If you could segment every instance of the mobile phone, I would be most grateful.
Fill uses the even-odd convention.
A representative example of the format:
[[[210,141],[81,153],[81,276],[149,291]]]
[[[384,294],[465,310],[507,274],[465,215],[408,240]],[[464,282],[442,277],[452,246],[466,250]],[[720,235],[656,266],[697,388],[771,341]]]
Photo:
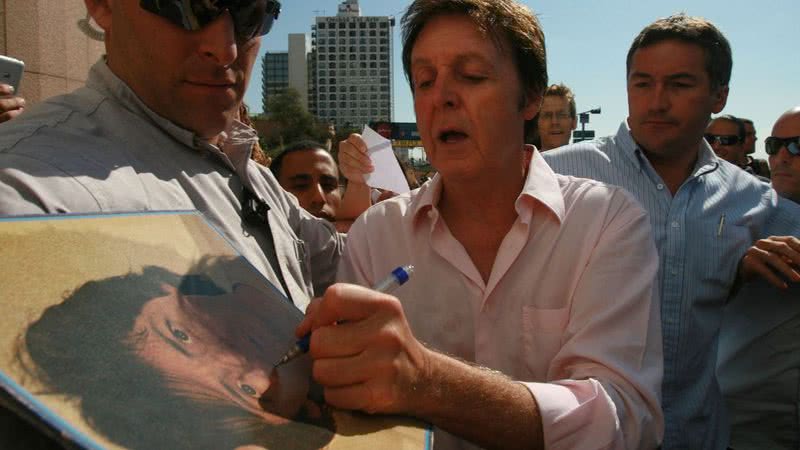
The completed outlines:
[[[14,89],[14,93],[18,92],[24,70],[24,63],[21,61],[4,55],[0,55],[0,83],[11,85]]]

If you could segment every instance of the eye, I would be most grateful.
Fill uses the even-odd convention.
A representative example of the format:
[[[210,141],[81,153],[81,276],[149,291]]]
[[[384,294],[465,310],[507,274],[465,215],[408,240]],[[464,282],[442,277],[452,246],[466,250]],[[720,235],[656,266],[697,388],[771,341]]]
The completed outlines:
[[[310,184],[306,183],[299,183],[297,184],[293,184],[291,187],[292,190],[297,191],[305,191],[309,189],[310,188]]]
[[[190,337],[187,333],[180,329],[176,328],[171,328],[171,332],[174,337],[178,340],[185,343],[189,343],[191,342],[191,338]]]
[[[258,395],[257,391],[252,386],[248,384],[240,383],[239,386],[240,390],[245,394],[252,397],[257,397]]]
[[[478,83],[483,81],[487,78],[485,76],[477,75],[464,75],[464,78],[469,81],[473,83]]]
[[[322,187],[325,192],[331,192],[339,188],[338,183],[324,183],[323,182]]]
[[[417,80],[415,83],[416,88],[420,88],[423,89],[431,86],[432,84],[432,80]]]

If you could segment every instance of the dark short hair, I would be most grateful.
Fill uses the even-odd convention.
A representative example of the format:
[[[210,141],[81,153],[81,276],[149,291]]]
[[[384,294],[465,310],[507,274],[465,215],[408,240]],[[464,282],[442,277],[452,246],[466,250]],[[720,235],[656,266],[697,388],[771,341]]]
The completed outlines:
[[[634,40],[628,52],[626,64],[627,74],[630,74],[633,57],[637,50],[668,40],[677,40],[701,47],[705,54],[705,67],[709,77],[712,90],[729,85],[732,68],[732,52],[729,42],[722,33],[713,23],[702,17],[694,17],[681,13],[657,20],[643,29]]]
[[[732,115],[728,114],[723,114],[725,115],[720,115],[712,118],[711,122],[719,120],[723,120],[731,122],[737,125],[738,132],[738,137],[742,140],[746,137],[746,129],[743,120]]]
[[[274,157],[269,167],[276,179],[279,179],[283,161],[286,155],[289,154],[301,151],[312,150],[318,150],[328,151],[325,146],[316,141],[310,140],[303,140],[291,143],[285,146],[278,155]]]
[[[739,117],[739,120],[746,124],[754,125],[754,123],[751,119],[743,118]]]
[[[523,93],[531,98],[541,97],[548,83],[546,59],[545,40],[542,28],[537,18],[529,8],[514,0],[414,0],[404,14],[401,22],[402,26],[403,45],[402,58],[404,70],[413,93],[413,81],[411,71],[411,54],[415,43],[420,33],[430,20],[440,15],[466,15],[485,33],[491,38],[499,49],[510,50],[523,86]],[[503,39],[507,39],[510,49],[504,49]]]
[[[544,96],[557,96],[566,98],[569,104],[570,114],[571,118],[576,118],[577,116],[575,98],[573,91],[569,87],[562,83],[554,84],[548,87],[545,91]]]

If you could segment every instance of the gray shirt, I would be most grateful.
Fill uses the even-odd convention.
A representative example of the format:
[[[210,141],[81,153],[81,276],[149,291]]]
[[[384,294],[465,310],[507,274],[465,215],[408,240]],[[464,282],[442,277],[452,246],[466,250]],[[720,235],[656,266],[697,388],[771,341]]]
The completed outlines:
[[[314,292],[321,293],[334,279],[344,240],[330,223],[312,216],[300,208],[295,198],[281,188],[269,170],[250,160],[250,153],[257,136],[253,130],[238,122],[223,134],[219,146],[212,145],[150,110],[101,60],[91,69],[86,86],[66,95],[52,98],[32,108],[19,118],[0,125],[0,215],[188,210],[199,210],[216,229],[248,260],[278,288],[290,297],[297,307],[304,310]],[[242,219],[243,186],[269,206],[268,224],[251,223]]]

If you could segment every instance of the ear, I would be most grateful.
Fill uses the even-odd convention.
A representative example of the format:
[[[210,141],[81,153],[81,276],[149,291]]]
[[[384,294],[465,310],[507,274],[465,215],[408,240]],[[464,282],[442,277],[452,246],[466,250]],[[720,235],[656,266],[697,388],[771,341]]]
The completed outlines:
[[[84,0],[88,13],[101,29],[102,28],[106,34],[110,34],[112,23],[112,7],[111,3],[115,0]]]
[[[577,124],[578,122],[577,117],[575,117],[572,119],[572,123],[571,128],[572,130],[576,130],[577,128]]]
[[[543,97],[539,95],[534,96],[529,94],[525,96],[525,103],[523,106],[522,110],[524,118],[527,121],[532,120],[538,113],[541,107]]]
[[[725,86],[717,88],[716,92],[712,93],[713,100],[712,109],[712,113],[716,114],[722,111],[726,105],[727,100],[729,92],[729,86]]]

